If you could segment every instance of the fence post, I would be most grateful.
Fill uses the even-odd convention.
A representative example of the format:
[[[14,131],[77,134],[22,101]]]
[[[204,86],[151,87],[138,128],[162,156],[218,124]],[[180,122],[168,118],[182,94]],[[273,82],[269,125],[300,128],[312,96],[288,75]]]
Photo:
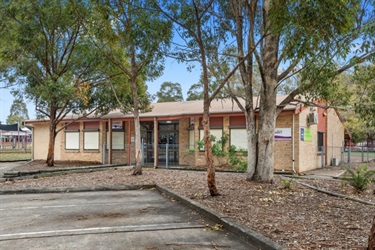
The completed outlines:
[[[344,148],[342,147],[340,147],[340,156],[341,154],[340,159],[340,164],[343,164],[344,162]]]
[[[351,168],[351,147],[349,144],[348,149],[348,167]]]
[[[169,145],[167,142],[166,147],[166,168],[168,168],[168,162],[169,154],[168,153],[169,149]]]
[[[102,154],[102,158],[103,156],[102,161],[103,165],[107,164],[106,163],[106,143],[103,143]]]
[[[141,144],[142,144],[141,151],[141,158],[142,156],[141,160],[142,159],[141,163],[142,161],[142,166],[144,166],[144,140],[142,137]]]

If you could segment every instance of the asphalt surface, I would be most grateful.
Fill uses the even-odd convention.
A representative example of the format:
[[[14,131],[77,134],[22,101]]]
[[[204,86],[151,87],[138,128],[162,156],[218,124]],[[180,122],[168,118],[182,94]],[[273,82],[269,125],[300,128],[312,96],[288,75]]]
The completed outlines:
[[[99,187],[56,189],[0,190],[0,249],[147,249],[271,249],[285,249],[266,237],[233,221],[228,218],[218,215],[213,211],[164,187],[154,184],[152,188],[139,186],[124,186],[115,188]],[[0,181],[4,181],[3,174],[10,171],[26,162],[0,162]]]
[[[211,221],[183,205],[162,195],[156,190],[135,190],[131,191],[112,191],[90,192],[0,195],[0,212],[1,216],[0,231],[0,249],[215,249],[219,248],[238,249],[257,249],[230,232],[219,228]]]

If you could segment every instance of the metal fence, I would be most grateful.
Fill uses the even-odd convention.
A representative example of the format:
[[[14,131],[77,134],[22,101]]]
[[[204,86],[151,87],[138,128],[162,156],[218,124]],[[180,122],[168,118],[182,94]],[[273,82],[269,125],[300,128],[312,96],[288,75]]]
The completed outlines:
[[[0,145],[0,151],[6,152],[11,151],[25,151],[30,152],[32,149],[32,142],[23,140],[19,142],[15,141],[5,142],[1,142]]]
[[[333,166],[342,165],[346,165],[350,167],[353,164],[362,163],[366,163],[375,160],[375,148],[361,146],[361,147],[348,146],[344,147],[328,147],[324,152],[326,152],[327,156],[321,155],[322,163],[323,161],[322,157],[326,157],[326,162],[322,166],[326,165]]]

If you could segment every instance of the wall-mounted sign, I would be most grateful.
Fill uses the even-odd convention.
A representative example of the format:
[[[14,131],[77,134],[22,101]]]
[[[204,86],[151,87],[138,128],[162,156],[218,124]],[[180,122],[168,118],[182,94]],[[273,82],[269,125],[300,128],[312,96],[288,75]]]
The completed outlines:
[[[113,121],[112,124],[112,129],[123,129],[123,122],[121,121]]]
[[[291,140],[292,138],[291,132],[291,128],[276,128],[275,131],[275,140]]]
[[[312,142],[312,133],[311,129],[307,128],[301,128],[301,141],[310,142]]]

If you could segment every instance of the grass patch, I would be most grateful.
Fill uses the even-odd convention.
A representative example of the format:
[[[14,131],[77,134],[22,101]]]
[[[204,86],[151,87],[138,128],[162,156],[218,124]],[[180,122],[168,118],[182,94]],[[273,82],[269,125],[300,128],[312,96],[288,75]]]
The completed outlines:
[[[18,161],[29,160],[33,157],[32,156],[31,152],[16,152],[12,151],[14,152],[0,152],[0,161]]]

